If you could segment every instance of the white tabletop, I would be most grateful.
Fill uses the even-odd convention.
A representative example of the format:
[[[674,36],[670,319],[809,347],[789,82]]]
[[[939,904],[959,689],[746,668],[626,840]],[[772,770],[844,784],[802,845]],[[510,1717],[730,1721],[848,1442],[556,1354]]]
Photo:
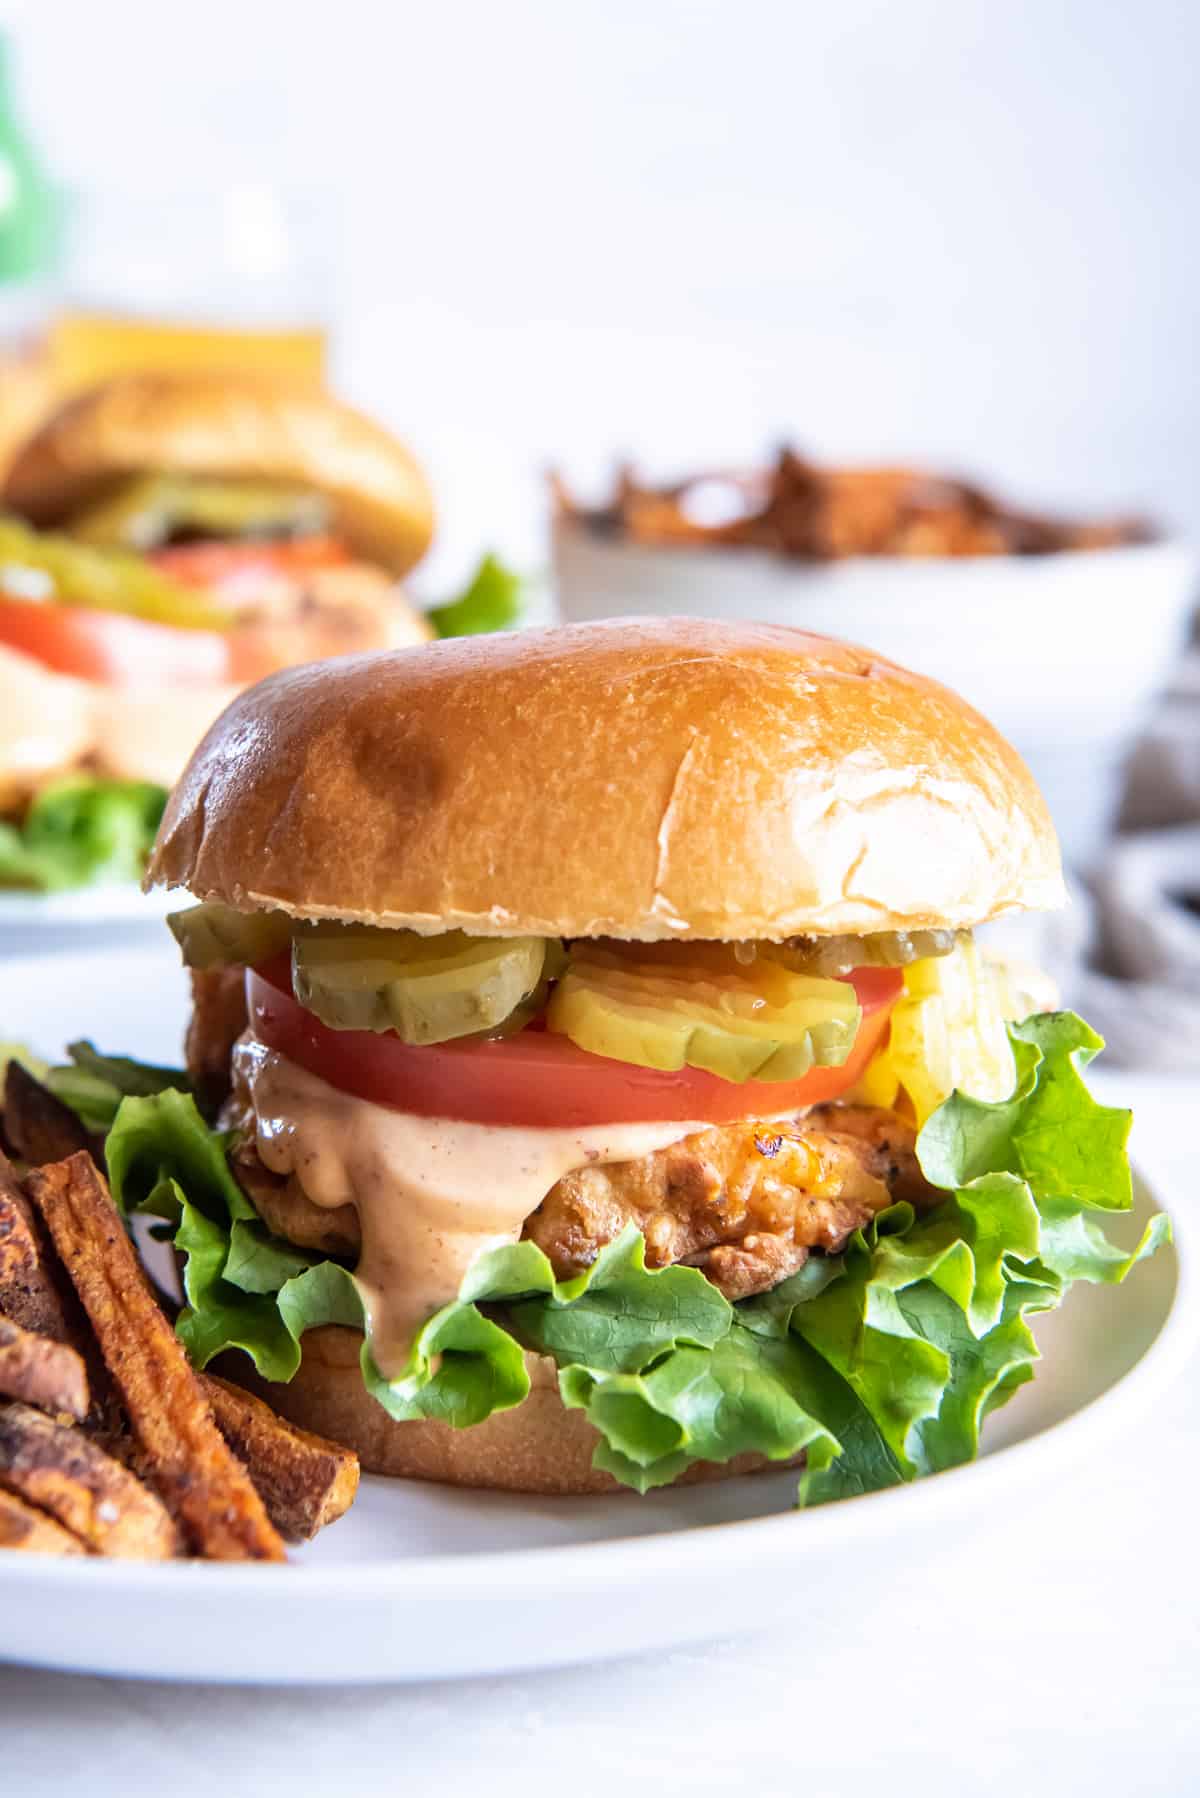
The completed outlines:
[[[492,1798],[541,1792],[784,1793],[789,1798],[941,1797],[1185,1794],[1200,1790],[1200,1559],[1195,1521],[1200,1469],[1200,1389],[1185,1381],[1159,1398],[1134,1438],[1028,1498],[983,1537],[951,1532],[911,1548],[898,1538],[888,1584],[864,1591],[849,1566],[842,1596],[823,1600],[801,1629],[771,1630],[772,1569],[745,1599],[764,1619],[760,1635],[647,1659],[468,1683],[333,1691],[167,1687],[0,1668],[0,1790],[24,1798],[50,1798],[86,1782],[87,1798],[112,1798],[163,1780],[172,1798],[420,1791],[468,1792],[471,1779]],[[1139,1159],[1170,1197],[1186,1250],[1200,1231],[1192,1145],[1200,1118],[1200,1085],[1130,1082]]]

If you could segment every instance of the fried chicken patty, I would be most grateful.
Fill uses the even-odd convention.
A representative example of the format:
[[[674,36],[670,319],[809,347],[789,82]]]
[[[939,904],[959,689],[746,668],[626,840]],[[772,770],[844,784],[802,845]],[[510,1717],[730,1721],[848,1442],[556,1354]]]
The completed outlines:
[[[731,1124],[702,1131],[637,1162],[587,1166],[561,1179],[526,1223],[523,1235],[541,1246],[560,1277],[581,1271],[632,1221],[645,1235],[647,1264],[658,1267],[681,1262],[698,1267],[732,1301],[766,1290],[802,1267],[810,1252],[837,1253],[851,1234],[885,1206],[903,1197],[921,1208],[937,1201],[916,1163],[913,1129],[892,1112],[827,1104],[793,1120]]]
[[[889,1111],[829,1105],[795,1120],[727,1125],[703,1131],[638,1161],[587,1166],[560,1179],[526,1223],[522,1235],[542,1248],[560,1278],[579,1272],[631,1221],[645,1234],[647,1264],[658,1267],[680,1262],[696,1266],[732,1301],[766,1290],[803,1266],[810,1252],[838,1253],[851,1233],[892,1201],[903,1198],[923,1209],[941,1196],[926,1185],[915,1160],[913,1128]],[[242,1144],[232,1163],[240,1183],[271,1232],[313,1252],[354,1260],[362,1244],[356,1207],[321,1208],[308,1199],[294,1176],[283,1177],[266,1170],[250,1142]]]
[[[270,1232],[296,1247],[338,1259],[356,1261],[361,1249],[361,1229],[357,1209],[351,1204],[328,1207],[318,1206],[306,1196],[295,1176],[281,1176],[264,1167],[250,1139],[235,1150],[230,1163],[236,1178]]]

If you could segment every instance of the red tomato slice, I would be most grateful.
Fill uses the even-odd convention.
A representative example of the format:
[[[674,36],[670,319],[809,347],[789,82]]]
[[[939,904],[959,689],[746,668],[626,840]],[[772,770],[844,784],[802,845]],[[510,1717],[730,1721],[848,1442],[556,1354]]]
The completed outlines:
[[[176,628],[110,611],[13,599],[0,595],[0,644],[26,654],[56,672],[111,685],[185,685],[217,683],[231,680],[229,639],[220,632]]]
[[[248,543],[207,541],[172,546],[153,552],[148,559],[165,572],[188,584],[215,588],[224,582],[263,572],[288,575],[298,574],[311,570],[345,565],[349,552],[334,538],[323,533],[277,542]]]
[[[897,969],[863,969],[848,976],[858,995],[864,1016],[851,1056],[840,1068],[816,1068],[797,1082],[731,1082],[697,1069],[666,1072],[642,1068],[582,1051],[564,1037],[533,1027],[506,1039],[416,1047],[404,1044],[394,1034],[330,1029],[292,997],[289,961],[284,955],[260,970],[247,970],[247,998],[252,1029],[261,1041],[338,1089],[379,1104],[418,1115],[502,1125],[571,1128],[616,1122],[691,1121],[721,1123],[785,1112],[836,1098],[855,1083],[881,1041],[904,978]]]

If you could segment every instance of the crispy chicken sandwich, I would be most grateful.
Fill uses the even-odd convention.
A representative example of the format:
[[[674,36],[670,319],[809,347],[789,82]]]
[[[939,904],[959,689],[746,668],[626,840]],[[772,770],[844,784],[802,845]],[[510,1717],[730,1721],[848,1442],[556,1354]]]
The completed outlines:
[[[1125,1114],[1097,1105],[1079,1075],[1101,1042],[1071,1013],[1040,1013],[971,937],[985,920],[1062,897],[1056,836],[1027,769],[987,722],[945,689],[857,648],[782,628],[670,620],[573,627],[350,658],[276,674],[237,698],[203,740],[168,805],[149,872],[197,901],[171,919],[195,985],[185,1087],[135,1071],[106,1142],[111,1181],[125,1209],[157,1215],[181,1254],[187,1303],[178,1327],[195,1362],[249,1363],[285,1415],[351,1446],[379,1473],[570,1495],[795,1462],[806,1502],[887,1486],[972,1458],[983,1418],[1031,1376],[1036,1350],[1027,1317],[1057,1304],[1073,1279],[1118,1280],[1165,1232],[1157,1220],[1132,1254],[1109,1243],[1103,1220],[1131,1207]]]
[[[101,875],[139,876],[166,793],[202,734],[239,687],[282,667],[334,654],[423,641],[432,631],[395,587],[430,542],[433,509],[425,477],[406,449],[376,425],[319,392],[264,378],[157,374],[120,377],[67,404],[17,453],[0,499],[0,886],[70,886]]]

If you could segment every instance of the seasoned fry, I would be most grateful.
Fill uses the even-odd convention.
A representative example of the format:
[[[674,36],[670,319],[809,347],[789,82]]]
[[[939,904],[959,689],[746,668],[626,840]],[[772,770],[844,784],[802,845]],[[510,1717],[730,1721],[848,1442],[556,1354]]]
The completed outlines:
[[[23,1404],[0,1406],[0,1486],[49,1514],[94,1552],[110,1556],[150,1560],[171,1558],[179,1549],[178,1533],[166,1508],[137,1478],[79,1430],[51,1419]]]
[[[358,1462],[352,1453],[288,1424],[241,1387],[192,1371],[126,1235],[104,1182],[86,1152],[34,1171],[22,1186],[0,1154],[0,1402],[0,1436],[0,1546],[158,1558],[189,1551],[213,1558],[284,1559],[281,1536],[303,1541],[347,1510],[358,1486]],[[66,1129],[52,1094],[18,1075],[15,1137],[25,1153],[50,1153]],[[81,1432],[38,1411],[69,1415],[86,1424]]]
[[[182,1520],[197,1553],[213,1559],[284,1559],[283,1543],[249,1477],[220,1434],[207,1399],[179,1341],[157,1303],[103,1180],[87,1154],[74,1154],[69,1159],[29,1174],[26,1188],[49,1229],[62,1262],[74,1284],[120,1393],[147,1470],[172,1511]]]
[[[61,1342],[74,1340],[68,1316],[69,1303],[56,1281],[52,1260],[38,1223],[7,1159],[0,1153],[0,1314],[35,1333]]]
[[[32,1332],[0,1314],[0,1395],[20,1400],[50,1412],[69,1414],[80,1422],[86,1417],[90,1402],[89,1387],[85,1365],[81,1356],[67,1344]]]
[[[1151,541],[1156,533],[1145,519],[1066,520],[1013,509],[973,483],[901,467],[833,468],[816,464],[785,445],[771,468],[704,473],[660,488],[643,484],[629,467],[619,470],[612,500],[597,508],[578,505],[559,476],[551,476],[551,494],[559,517],[586,525],[605,537],[656,546],[749,546],[806,561],[822,562],[850,556],[943,557],[1044,554]],[[719,498],[721,519],[710,523],[705,515]]]
[[[5,1133],[22,1160],[34,1166],[59,1160],[91,1145],[87,1130],[74,1112],[43,1085],[18,1061],[10,1059],[6,1074],[3,1105]]]
[[[245,1466],[266,1507],[269,1516],[286,1541],[307,1540],[346,1512],[355,1497],[359,1478],[359,1463],[355,1453],[281,1419],[264,1401],[224,1379],[206,1374],[199,1377],[223,1436]]]
[[[0,1489],[0,1548],[53,1555],[82,1555],[85,1551],[79,1540],[51,1518],[9,1492]]]
[[[84,1360],[92,1410],[90,1422],[108,1435],[120,1428],[119,1412],[110,1378],[76,1295],[59,1262],[42,1223],[14,1175],[10,1162],[0,1153],[0,1316],[35,1335],[68,1345]]]

